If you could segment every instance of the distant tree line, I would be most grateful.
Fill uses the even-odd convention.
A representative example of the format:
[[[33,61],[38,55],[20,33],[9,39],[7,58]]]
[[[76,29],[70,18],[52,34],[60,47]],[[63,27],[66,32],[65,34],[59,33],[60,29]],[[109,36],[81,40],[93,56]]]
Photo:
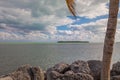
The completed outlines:
[[[59,41],[56,43],[89,43],[89,41]]]

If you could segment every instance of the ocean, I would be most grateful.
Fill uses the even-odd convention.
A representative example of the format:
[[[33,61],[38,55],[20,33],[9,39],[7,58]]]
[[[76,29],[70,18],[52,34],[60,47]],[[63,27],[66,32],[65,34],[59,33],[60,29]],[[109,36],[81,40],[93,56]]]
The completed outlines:
[[[11,44],[8,43],[4,44],[0,44],[0,75],[8,74],[9,73],[15,70],[20,66],[26,64],[30,64],[32,66],[39,66],[44,70],[45,70],[50,67],[60,62],[65,62],[70,64],[76,60],[86,60],[84,61],[91,60],[102,60],[103,48],[103,44],[101,43],[88,43],[70,44],[66,43],[66,44],[61,43],[43,44],[32,44],[28,43],[20,44],[15,43]],[[115,46],[114,50],[112,63],[114,63],[118,61],[120,61],[120,43],[116,43]]]

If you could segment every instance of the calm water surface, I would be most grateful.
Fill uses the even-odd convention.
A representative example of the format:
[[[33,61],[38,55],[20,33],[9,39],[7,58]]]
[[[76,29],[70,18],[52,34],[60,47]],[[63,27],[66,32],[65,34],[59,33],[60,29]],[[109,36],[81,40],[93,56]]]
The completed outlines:
[[[84,61],[91,60],[101,60],[102,58],[102,54],[103,44],[97,43],[86,43],[84,44],[0,44],[0,75],[6,74],[14,70],[21,65],[25,64],[29,64],[33,66],[39,66],[45,70],[49,67],[52,66],[57,63],[60,62],[72,63],[74,61],[79,59],[80,60],[86,60]],[[120,43],[116,43],[115,46],[113,58],[113,62],[115,62],[120,61]]]

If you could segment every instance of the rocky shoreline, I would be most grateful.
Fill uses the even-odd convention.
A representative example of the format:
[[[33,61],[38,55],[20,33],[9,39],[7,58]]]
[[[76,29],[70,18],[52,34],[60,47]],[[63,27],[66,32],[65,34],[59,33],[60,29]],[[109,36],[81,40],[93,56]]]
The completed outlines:
[[[0,80],[100,80],[101,68],[102,62],[98,60],[92,60],[86,61],[78,60],[72,63],[73,64],[69,64],[62,62],[57,64],[50,68],[49,68],[45,71],[44,71],[39,67],[34,67],[27,64],[28,65],[24,65],[20,67],[16,70],[14,72],[10,73],[7,75],[0,76]],[[111,75],[111,80],[120,80],[120,62],[119,62],[112,64]]]

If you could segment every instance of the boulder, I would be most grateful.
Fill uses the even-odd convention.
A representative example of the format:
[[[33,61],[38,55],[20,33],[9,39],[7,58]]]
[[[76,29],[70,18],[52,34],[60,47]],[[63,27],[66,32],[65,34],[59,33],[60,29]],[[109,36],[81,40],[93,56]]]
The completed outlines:
[[[47,80],[46,70],[45,72],[44,70],[44,80]]]
[[[75,73],[81,73],[90,74],[90,70],[89,66],[87,62],[78,60],[78,61],[73,62],[70,66],[70,69]]]
[[[98,60],[90,60],[88,61],[87,61],[91,71],[91,74],[94,78],[94,80],[100,80],[101,71],[102,67],[102,62]]]
[[[68,71],[64,74],[61,74],[55,71],[51,71],[50,75],[49,73],[49,78],[46,79],[49,80],[93,80],[93,77],[91,75],[82,73],[75,73],[72,71]]]
[[[75,79],[73,80],[94,80],[92,76],[88,74],[81,73],[77,73],[76,75],[75,73]]]
[[[79,61],[76,61],[70,65],[69,65],[65,63],[61,63],[57,64],[53,67],[49,68],[46,72],[46,78],[47,76],[46,80],[93,80],[93,77],[89,74],[90,72],[90,70],[87,62],[82,61],[78,60]]]
[[[69,70],[69,64],[67,64],[63,62],[62,62],[60,63],[59,63],[52,67],[47,69],[46,74],[46,79],[49,80],[56,80],[56,76],[58,79],[58,75],[60,78],[61,74],[63,74],[67,71]]]
[[[20,67],[15,71],[5,76],[1,77],[0,76],[0,80],[44,80],[44,72],[42,71],[43,70],[38,67],[33,67],[29,65],[24,65]]]
[[[54,72],[55,71],[56,71],[60,73],[62,73],[66,72],[69,68],[69,64],[62,62],[57,64],[53,67]]]
[[[46,74],[52,71],[55,71],[63,74],[65,72],[69,70],[69,65],[65,63],[61,62],[62,63],[59,63],[52,67],[47,69]]]
[[[111,72],[111,76],[113,76],[120,75],[120,62],[116,62],[118,63],[113,64]]]
[[[13,80],[13,78],[9,76],[2,76],[1,75],[0,80]]]
[[[47,80],[56,80],[61,79],[62,76],[63,75],[56,71],[52,71],[48,74],[50,75],[47,75]]]
[[[31,70],[33,74],[33,78],[35,79],[32,80],[44,80],[44,75],[45,77],[44,73],[40,67],[32,67]]]
[[[10,74],[9,74],[13,79],[14,80],[33,80],[33,75],[31,71],[31,66],[29,65],[24,65],[20,67],[15,71]]]
[[[118,76],[113,76],[112,75],[111,80],[120,80],[120,75],[116,75]]]
[[[67,72],[62,76],[61,80],[94,80],[92,76],[88,74],[80,73],[74,73],[73,71],[69,71]]]
[[[75,73],[74,72],[70,70],[70,71],[65,72],[65,75],[74,75]]]

